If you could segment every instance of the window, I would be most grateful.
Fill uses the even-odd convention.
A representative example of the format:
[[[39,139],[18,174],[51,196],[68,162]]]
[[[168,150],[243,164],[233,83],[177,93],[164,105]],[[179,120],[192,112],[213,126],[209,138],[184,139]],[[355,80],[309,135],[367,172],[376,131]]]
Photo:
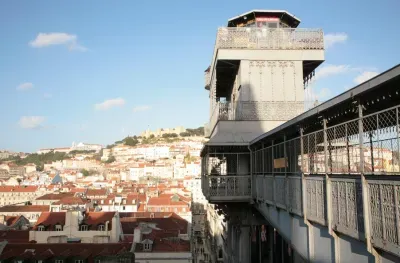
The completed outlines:
[[[95,263],[101,263],[101,260],[95,260]]]
[[[98,227],[98,231],[105,231],[105,226],[103,225],[99,225]]]
[[[55,231],[62,231],[62,225],[55,225]]]
[[[42,225],[39,225],[37,229],[37,231],[44,231],[45,229],[46,228]]]
[[[144,250],[147,251],[151,250],[151,244],[144,244]]]
[[[88,225],[81,225],[80,227],[80,231],[88,231]]]
[[[55,263],[63,263],[63,260],[55,260]]]
[[[75,260],[75,263],[84,263],[84,261],[82,260]]]

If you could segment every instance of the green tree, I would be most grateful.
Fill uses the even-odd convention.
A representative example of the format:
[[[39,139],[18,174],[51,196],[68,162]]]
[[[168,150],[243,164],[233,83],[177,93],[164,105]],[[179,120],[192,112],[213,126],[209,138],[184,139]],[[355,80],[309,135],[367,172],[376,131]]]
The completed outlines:
[[[154,134],[152,134],[148,137],[151,139],[155,138]]]
[[[128,137],[124,139],[124,141],[125,145],[134,146],[138,144],[139,143],[137,139],[135,139],[132,137]]]
[[[110,157],[109,155],[108,161],[107,159],[106,163],[111,163],[116,161],[115,157],[111,155]]]
[[[84,177],[89,176],[89,171],[85,169],[83,169],[80,171]]]

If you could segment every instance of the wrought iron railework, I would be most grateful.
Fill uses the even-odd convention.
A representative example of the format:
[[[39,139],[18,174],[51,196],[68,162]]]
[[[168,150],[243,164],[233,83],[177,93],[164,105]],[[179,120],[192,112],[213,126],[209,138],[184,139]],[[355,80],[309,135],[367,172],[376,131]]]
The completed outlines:
[[[399,106],[378,112],[341,123],[334,125],[321,125],[322,129],[308,133],[290,140],[286,140],[284,135],[269,142],[264,140],[261,147],[257,147],[252,153],[252,174],[256,183],[254,197],[258,202],[272,205],[298,215],[305,215],[308,220],[326,226],[330,226],[333,230],[362,241],[367,239],[366,228],[370,229],[370,240],[373,245],[391,252],[400,251],[400,147],[400,123]],[[365,221],[365,216],[369,216],[369,221]],[[321,123],[326,122],[321,119]]]

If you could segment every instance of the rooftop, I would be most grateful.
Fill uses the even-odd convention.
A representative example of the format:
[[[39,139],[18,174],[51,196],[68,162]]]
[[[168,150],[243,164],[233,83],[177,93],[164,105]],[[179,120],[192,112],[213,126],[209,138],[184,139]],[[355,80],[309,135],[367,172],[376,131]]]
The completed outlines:
[[[85,259],[90,257],[103,256],[109,256],[118,255],[129,252],[130,248],[130,243],[117,243],[97,244],[79,243],[71,244],[73,243],[46,244],[26,243],[24,244],[7,244],[3,250],[2,254],[0,256],[0,260],[4,260],[13,258],[36,259],[46,259],[58,256],[72,257],[77,256]]]
[[[51,206],[45,205],[28,205],[26,206],[6,206],[0,207],[0,212],[42,212],[49,211],[49,207]]]

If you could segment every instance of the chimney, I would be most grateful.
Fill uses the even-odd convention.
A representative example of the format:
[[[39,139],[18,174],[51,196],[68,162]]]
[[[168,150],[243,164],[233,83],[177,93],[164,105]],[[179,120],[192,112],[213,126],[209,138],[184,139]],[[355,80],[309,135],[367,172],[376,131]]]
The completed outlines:
[[[2,224],[7,225],[6,218],[6,216],[4,215],[0,215],[0,224]]]
[[[141,241],[142,237],[141,231],[140,227],[136,227],[134,230],[134,242],[136,243],[140,243],[142,240]]]

